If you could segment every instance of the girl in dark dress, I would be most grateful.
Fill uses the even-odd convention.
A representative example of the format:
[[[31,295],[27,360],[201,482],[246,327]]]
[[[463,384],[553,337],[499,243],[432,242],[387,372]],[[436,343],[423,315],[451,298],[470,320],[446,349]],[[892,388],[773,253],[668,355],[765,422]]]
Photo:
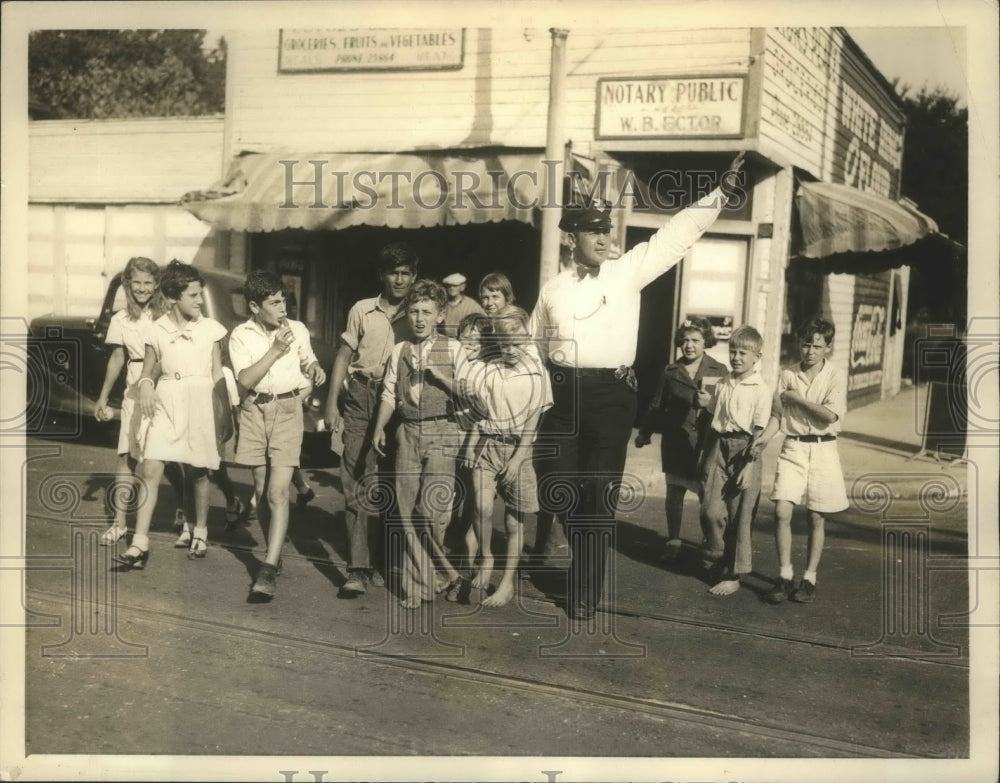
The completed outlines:
[[[697,406],[696,394],[701,388],[710,391],[727,372],[726,366],[704,353],[717,342],[710,323],[706,319],[692,318],[682,324],[675,339],[675,346],[681,351],[677,361],[665,366],[660,382],[634,442],[638,448],[649,444],[654,430],[661,430],[661,460],[666,479],[665,509],[667,526],[667,539],[663,560],[674,560],[680,553],[682,542],[680,537],[685,494],[689,490],[701,496],[698,468],[706,435],[711,421],[711,412]]]

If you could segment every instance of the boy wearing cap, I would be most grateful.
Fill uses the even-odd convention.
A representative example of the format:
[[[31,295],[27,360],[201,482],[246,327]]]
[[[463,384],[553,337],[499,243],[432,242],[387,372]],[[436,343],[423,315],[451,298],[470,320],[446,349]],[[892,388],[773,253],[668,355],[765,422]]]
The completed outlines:
[[[460,273],[456,272],[444,277],[442,282],[448,295],[444,309],[444,319],[438,328],[441,333],[453,337],[457,337],[459,325],[466,316],[472,314],[484,314],[483,309],[480,304],[470,297],[464,295],[466,284],[466,277]]]
[[[675,265],[717,218],[724,204],[738,198],[742,152],[732,161],[717,190],[676,215],[647,242],[641,243],[620,257],[609,260],[611,223],[610,208],[581,207],[565,209],[561,222],[574,263],[542,286],[531,321],[531,332],[550,368],[554,404],[542,420],[539,454],[547,454],[538,463],[540,505],[548,514],[559,514],[560,496],[551,486],[561,477],[572,477],[581,496],[565,518],[572,555],[567,612],[573,620],[591,620],[600,599],[609,544],[608,529],[614,530],[617,488],[620,484],[636,411],[636,379],[631,365],[635,361],[642,289]]]
[[[343,452],[341,456],[341,474],[345,503],[345,519],[348,541],[348,579],[340,590],[343,596],[355,596],[365,593],[369,584],[384,586],[382,575],[372,566],[373,554],[381,549],[381,533],[379,517],[366,508],[363,499],[369,497],[378,473],[378,456],[371,448],[371,434],[377,411],[382,378],[394,345],[411,337],[411,332],[401,303],[409,291],[417,274],[419,260],[413,248],[405,242],[394,242],[382,248],[379,255],[379,274],[383,290],[379,296],[358,301],[350,309],[338,352],[331,371],[331,382],[325,415],[335,439],[343,422]]]
[[[267,484],[267,497],[271,514],[266,557],[256,576],[250,592],[267,600],[274,596],[281,551],[287,531],[289,512],[289,488],[294,470],[299,464],[303,430],[303,413],[300,391],[310,384],[318,386],[325,382],[326,376],[311,348],[308,330],[302,322],[288,319],[282,281],[277,275],[263,270],[248,274],[244,287],[244,295],[252,317],[234,328],[229,339],[229,356],[237,382],[249,392],[240,407],[236,463],[251,466],[258,504]]]

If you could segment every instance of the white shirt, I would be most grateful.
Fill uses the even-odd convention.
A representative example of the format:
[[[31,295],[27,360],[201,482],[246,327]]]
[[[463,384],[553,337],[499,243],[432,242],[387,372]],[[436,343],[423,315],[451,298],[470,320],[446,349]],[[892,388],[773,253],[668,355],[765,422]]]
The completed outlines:
[[[520,433],[531,416],[551,408],[553,403],[551,384],[548,374],[532,344],[522,353],[515,365],[509,366],[498,360],[487,362],[466,360],[464,368],[455,373],[460,397],[467,398],[473,408],[482,412],[483,417],[476,423],[480,432],[497,435],[515,435]]]
[[[311,381],[302,373],[317,360],[312,350],[308,330],[302,322],[289,319],[288,324],[292,331],[294,339],[290,350],[275,361],[253,390],[256,394],[280,394],[310,386]],[[278,330],[267,331],[257,323],[253,317],[233,329],[229,342],[229,355],[236,378],[244,370],[262,359],[273,343]]]
[[[801,369],[799,364],[783,370],[780,374],[773,402],[773,413],[780,417],[781,429],[785,435],[812,435],[835,434],[841,431],[841,424],[846,411],[847,385],[846,374],[836,369],[827,358],[824,365],[818,372],[811,382]],[[783,406],[780,397],[781,393],[790,389],[798,391],[808,401],[825,407],[838,416],[837,420],[825,426],[819,424],[798,405]]]
[[[716,393],[710,406],[714,411],[711,428],[718,432],[744,432],[752,435],[755,427],[764,428],[770,419],[771,409],[771,390],[764,382],[756,368],[738,381],[730,371],[716,386]]]
[[[641,289],[676,265],[719,215],[725,197],[718,189],[676,215],[647,242],[641,243],[620,257],[605,261],[596,277],[586,276],[581,279],[575,268],[562,271],[543,286],[531,318],[530,333],[539,342],[544,357],[556,364],[586,368],[613,368],[634,363],[638,336]]]

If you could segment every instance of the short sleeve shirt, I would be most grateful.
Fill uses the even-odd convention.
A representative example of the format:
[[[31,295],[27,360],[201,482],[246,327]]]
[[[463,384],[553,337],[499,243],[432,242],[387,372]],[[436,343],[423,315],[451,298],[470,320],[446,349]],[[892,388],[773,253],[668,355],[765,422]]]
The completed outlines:
[[[173,376],[178,379],[191,376],[212,377],[212,346],[224,337],[228,331],[218,322],[211,318],[203,316],[179,326],[174,321],[169,314],[156,320],[147,335],[147,344],[152,346],[159,362],[161,374]]]
[[[308,330],[302,322],[289,319],[288,324],[292,331],[294,340],[290,350],[275,361],[253,391],[259,394],[280,394],[307,387],[311,383],[302,372],[317,360],[312,350]],[[229,341],[229,353],[234,372],[237,378],[241,372],[262,359],[273,343],[278,330],[266,330],[252,318],[234,328]]]
[[[514,366],[507,366],[501,363],[491,362],[484,379],[482,396],[488,415],[478,423],[480,431],[491,434],[504,435],[515,435],[522,431],[525,424],[532,415],[543,412],[553,405],[551,382],[536,350],[525,351]]]
[[[773,412],[780,417],[781,430],[784,434],[798,436],[836,434],[840,432],[846,409],[847,385],[845,372],[837,368],[828,360],[824,360],[824,365],[811,381],[801,370],[800,365],[782,370],[778,380],[773,402]],[[796,390],[808,401],[826,407],[837,416],[837,420],[826,425],[818,423],[806,412],[796,405],[784,406],[779,396],[786,390]]]
[[[122,346],[127,360],[126,371],[126,381],[129,386],[137,382],[141,374],[148,332],[154,322],[148,310],[143,310],[139,318],[135,320],[129,318],[127,310],[120,310],[114,314],[110,320],[105,340],[106,344]]]
[[[389,311],[380,296],[357,301],[348,312],[346,328],[340,337],[343,343],[352,349],[353,354],[348,369],[349,374],[359,373],[369,378],[380,379],[384,374],[387,363],[395,345],[411,337],[409,323],[401,308],[395,312]]]
[[[712,428],[718,432],[738,432],[753,433],[755,427],[765,428],[770,418],[772,398],[771,389],[764,382],[758,371],[754,370],[742,379],[738,380],[734,378],[731,372],[716,386],[716,396],[712,424]]]

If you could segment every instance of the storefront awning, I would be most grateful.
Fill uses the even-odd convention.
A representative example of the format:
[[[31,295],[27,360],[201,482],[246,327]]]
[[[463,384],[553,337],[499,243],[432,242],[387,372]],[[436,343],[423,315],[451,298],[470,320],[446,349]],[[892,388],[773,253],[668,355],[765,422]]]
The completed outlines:
[[[792,250],[794,255],[810,258],[824,258],[840,253],[880,252],[910,245],[929,235],[937,234],[938,228],[933,219],[906,204],[860,191],[847,186],[823,182],[804,182],[799,185],[796,201],[800,232],[800,245]]]
[[[222,230],[265,232],[291,228],[314,230],[335,230],[360,225],[401,228],[475,224],[511,220],[533,223],[536,206],[556,200],[542,198],[546,172],[542,152],[514,152],[478,151],[474,154],[450,151],[389,154],[279,154],[245,153],[234,159],[224,179],[207,189],[187,193],[180,199],[183,206],[200,219]]]

